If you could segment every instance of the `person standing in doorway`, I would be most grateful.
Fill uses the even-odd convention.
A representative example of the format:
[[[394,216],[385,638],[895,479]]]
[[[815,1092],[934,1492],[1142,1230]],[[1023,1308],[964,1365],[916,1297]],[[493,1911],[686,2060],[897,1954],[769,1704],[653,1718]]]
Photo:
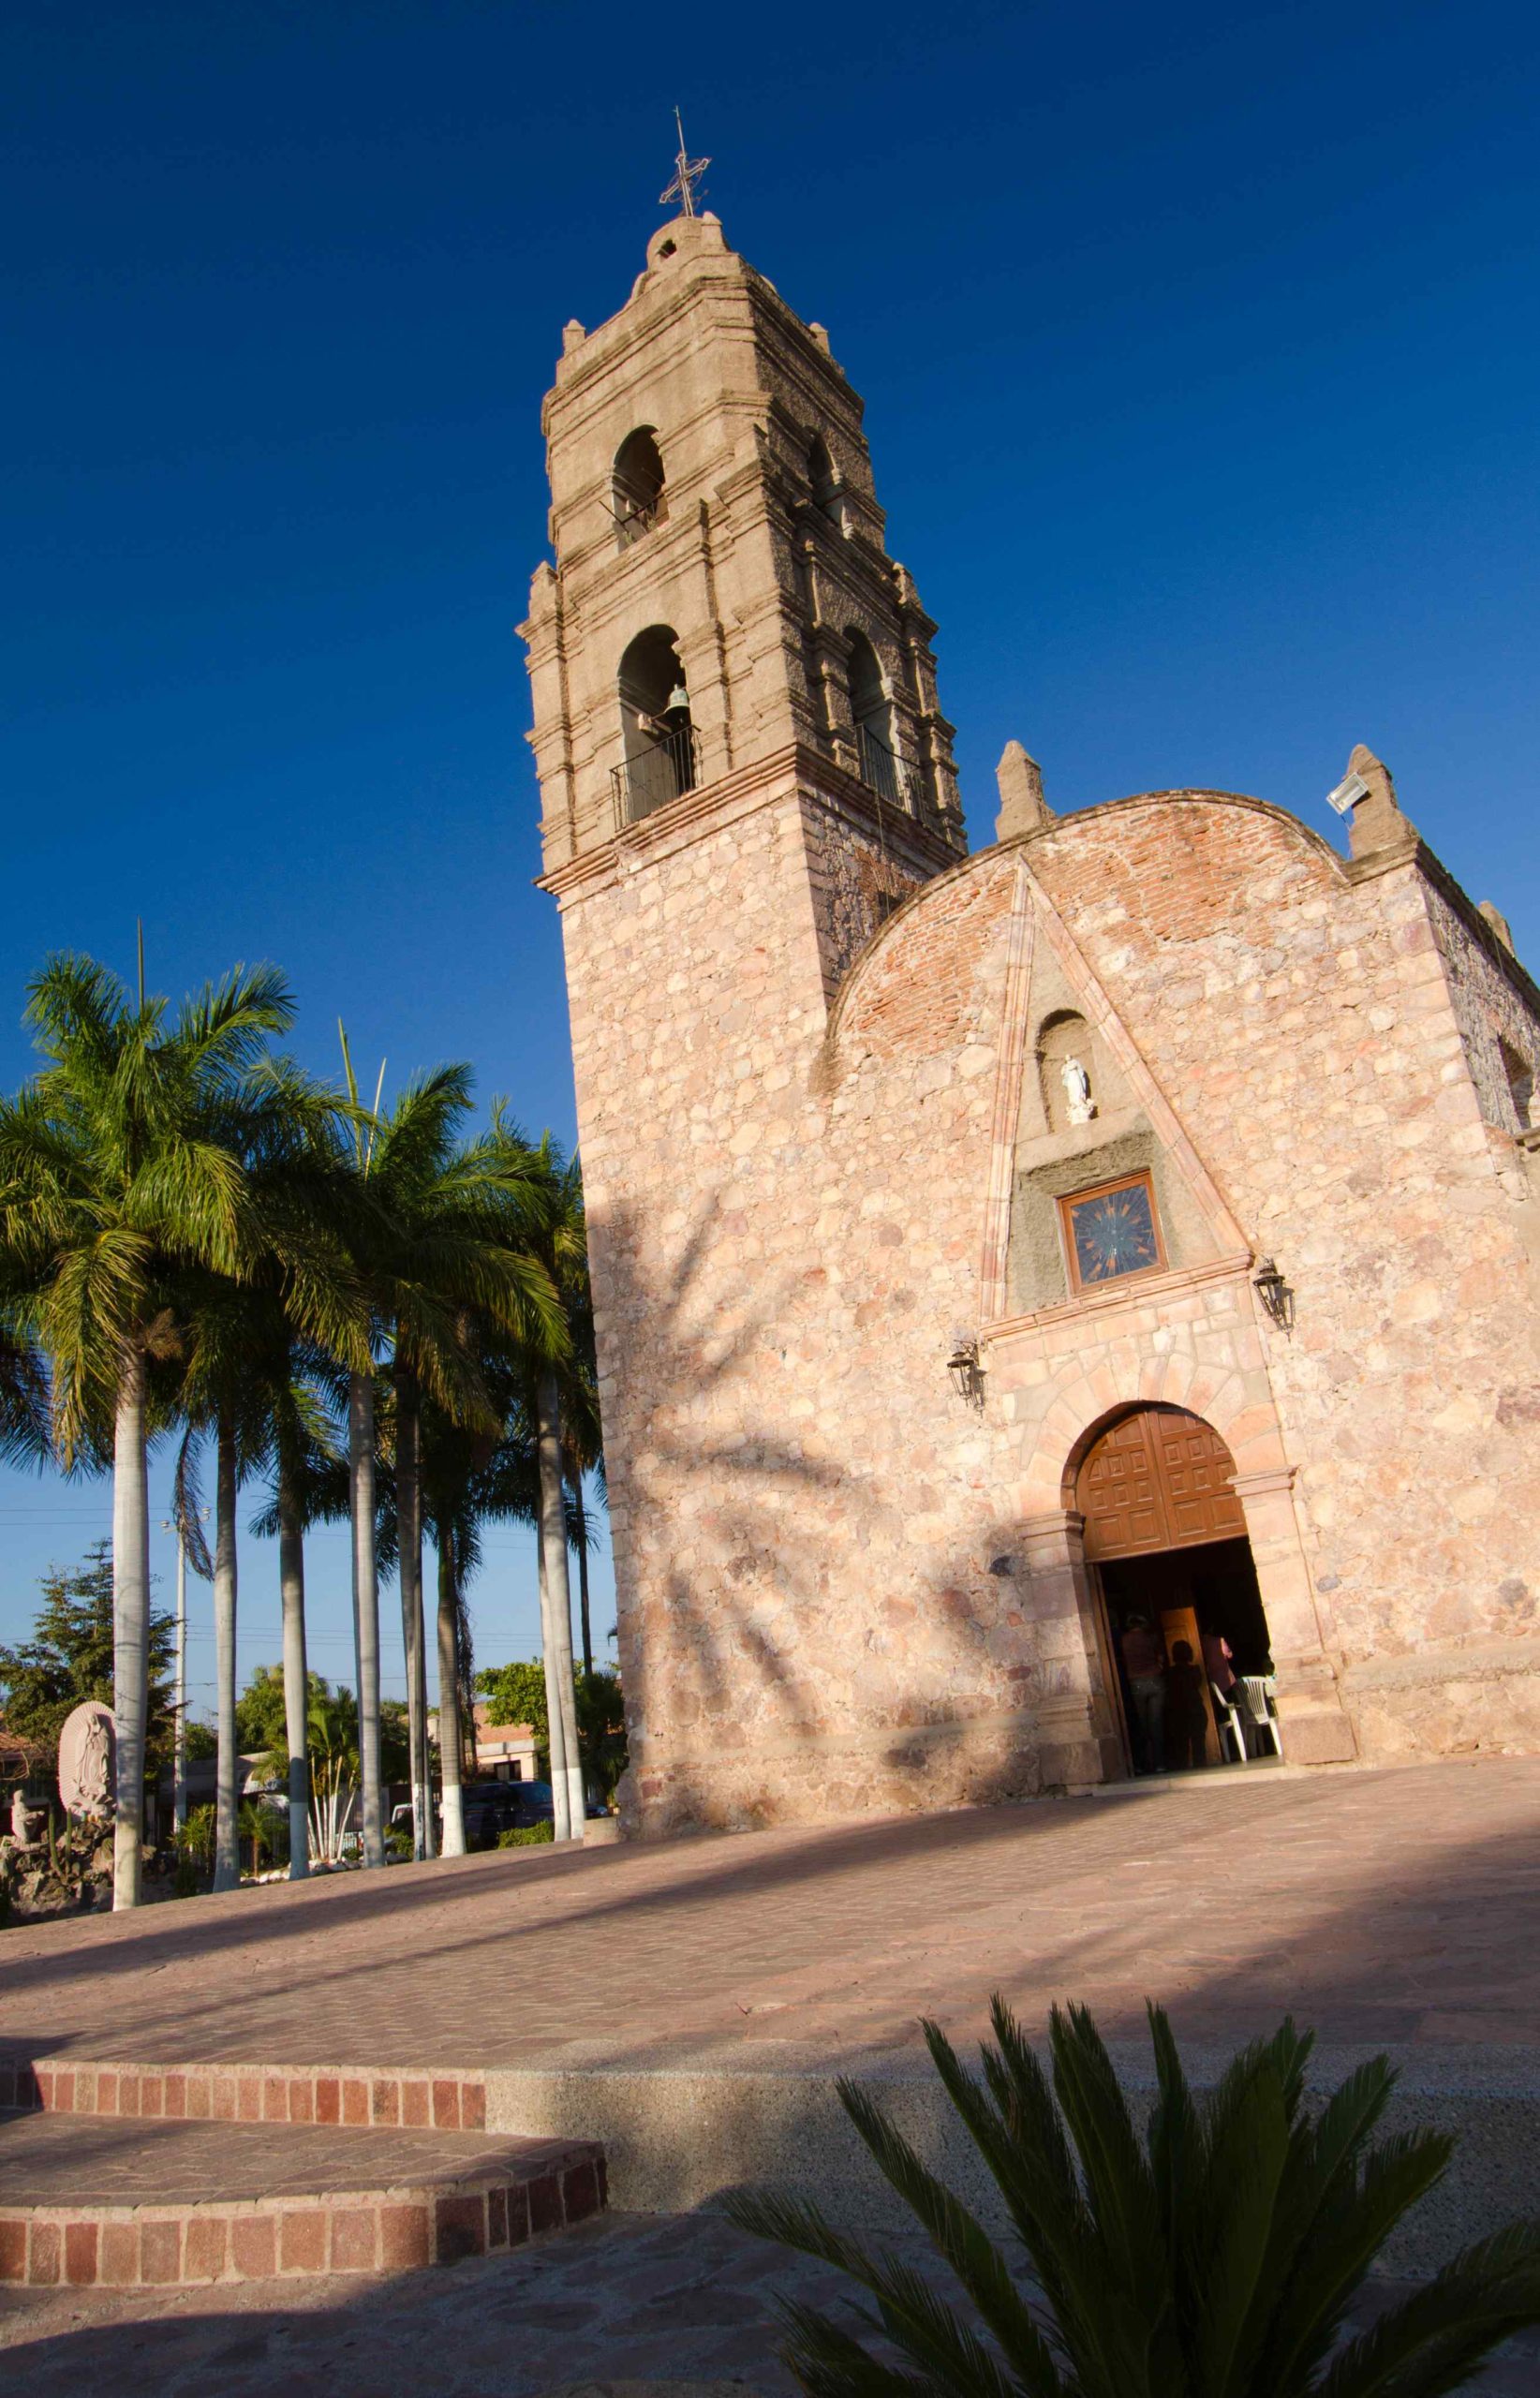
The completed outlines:
[[[1205,1695],[1203,1668],[1194,1658],[1191,1643],[1179,1638],[1173,1645],[1167,1676],[1164,1734],[1167,1752],[1173,1769],[1183,1770],[1203,1767],[1207,1762],[1207,1705]]]
[[[1127,1620],[1120,1645],[1133,1710],[1137,1770],[1151,1774],[1162,1769],[1164,1762],[1165,1662],[1162,1643],[1145,1614],[1133,1613]]]
[[[1238,1683],[1234,1669],[1232,1649],[1222,1634],[1205,1630],[1201,1636],[1204,1668],[1207,1677],[1227,1703],[1234,1704]]]

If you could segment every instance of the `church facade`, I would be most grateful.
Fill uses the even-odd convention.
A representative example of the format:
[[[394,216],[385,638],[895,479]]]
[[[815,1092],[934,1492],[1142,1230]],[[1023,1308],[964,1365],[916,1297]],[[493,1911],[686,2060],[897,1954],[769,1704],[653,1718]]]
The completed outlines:
[[[625,308],[591,334],[571,324],[546,411],[555,560],[536,574],[527,625],[547,886],[561,907],[587,1206],[635,1827],[647,1833],[1074,1789],[1168,1763],[1136,1643],[1155,1639],[1173,1698],[1182,1660],[1207,1710],[1178,1764],[1261,1751],[1265,1703],[1286,1762],[1323,1766],[1540,1744],[1540,1001],[1494,910],[1474,907],[1420,840],[1379,761],[1356,750],[1345,786],[1347,854],[1274,805],[1206,790],[1146,793],[1056,818],[1019,744],[1002,758],[997,844],[968,855],[925,616],[909,574],[888,555],[856,399],[819,326],[801,323],[707,215],[663,227]],[[1237,1736],[1204,1667],[1241,1677],[1258,1710]]]

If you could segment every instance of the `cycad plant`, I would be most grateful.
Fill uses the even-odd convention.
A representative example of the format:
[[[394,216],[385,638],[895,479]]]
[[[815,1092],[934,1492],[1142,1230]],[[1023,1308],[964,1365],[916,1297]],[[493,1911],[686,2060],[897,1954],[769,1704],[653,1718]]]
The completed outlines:
[[[1540,2318],[1540,2224],[1517,2224],[1459,2254],[1431,2281],[1344,2344],[1345,2320],[1391,2230],[1444,2173],[1454,2142],[1431,2131],[1374,2138],[1396,2078],[1383,2057],[1357,2069],[1313,2112],[1304,2102],[1310,2038],[1290,2021],[1240,2053],[1207,2096],[1190,2091],[1164,2012],[1148,2007],[1159,2089],[1143,2139],[1088,2012],[1053,2009],[1047,2073],[998,1993],[979,2076],[967,2069],[934,2022],[922,2026],[938,2074],[1000,2193],[1025,2257],[1020,2271],[922,2161],[868,2093],[841,2080],[841,2102],[882,2173],[917,2218],[971,2304],[965,2315],[911,2268],[835,2229],[815,2206],[772,2194],[740,2194],[728,2203],[736,2223],[847,2272],[877,2302],[862,2314],[890,2355],[881,2357],[824,2314],[788,2303],[787,2365],[812,2398],[1429,2398],[1460,2389],[1494,2345]]]

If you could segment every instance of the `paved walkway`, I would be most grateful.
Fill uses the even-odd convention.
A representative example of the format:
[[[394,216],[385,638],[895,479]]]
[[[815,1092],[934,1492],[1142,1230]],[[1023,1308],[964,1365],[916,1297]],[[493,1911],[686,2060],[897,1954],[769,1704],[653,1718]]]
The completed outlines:
[[[129,2120],[75,2115],[30,2114],[0,2120],[0,2207],[79,2208],[86,2195],[98,2207],[191,2206],[295,2196],[448,2186],[472,2176],[536,2169],[547,2149],[559,2162],[565,2154],[560,2145],[468,2133],[328,2128],[307,2125]]]
[[[980,2028],[986,1993],[1000,1986],[1034,2026],[1056,1996],[1085,1998],[1111,2036],[1140,2036],[1147,1991],[1165,2001],[1187,2037],[1231,2042],[1293,2010],[1332,2042],[1540,2045],[1540,1760],[1496,1760],[1312,1777],[1221,1776],[1158,1792],[568,1854],[535,1849],[160,1905],[137,1913],[0,1932],[0,2041],[37,2056],[483,2068],[565,2065],[788,2067],[913,2045],[922,2011],[966,2036]]]
[[[718,2217],[685,2217],[609,2216],[531,2250],[387,2282],[250,2283],[237,2289],[114,2299],[63,2292],[0,2293],[0,2372],[8,2398],[78,2398],[81,2390],[131,2391],[149,2398],[522,2398],[577,2383],[736,2382],[740,2398],[789,2398],[792,2386],[778,2362],[777,2294],[839,2308],[842,2278],[738,2233]],[[1540,2398],[1540,2340],[1527,2336],[1493,2363],[1477,2386],[1484,2398]],[[888,2243],[923,2270],[931,2254],[920,2239]]]

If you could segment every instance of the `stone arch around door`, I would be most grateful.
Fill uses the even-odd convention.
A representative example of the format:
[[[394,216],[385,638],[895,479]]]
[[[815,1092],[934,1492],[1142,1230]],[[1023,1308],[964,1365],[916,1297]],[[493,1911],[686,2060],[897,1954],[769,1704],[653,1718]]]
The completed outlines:
[[[1101,1612],[1089,1568],[1076,1480],[1096,1442],[1121,1419],[1163,1407],[1198,1420],[1232,1464],[1229,1488],[1242,1519],[1272,1640],[1286,1757],[1302,1764],[1351,1761],[1357,1749],[1323,1636],[1294,1499],[1295,1467],[1286,1456],[1276,1410],[1253,1376],[1239,1370],[1206,1372],[1184,1356],[1145,1358],[1130,1390],[1104,1366],[1066,1378],[1039,1418],[1021,1461],[1019,1517],[1044,1666],[1040,1717],[1044,1780],[1068,1785],[1120,1777],[1125,1769],[1116,1708],[1103,1649]]]

